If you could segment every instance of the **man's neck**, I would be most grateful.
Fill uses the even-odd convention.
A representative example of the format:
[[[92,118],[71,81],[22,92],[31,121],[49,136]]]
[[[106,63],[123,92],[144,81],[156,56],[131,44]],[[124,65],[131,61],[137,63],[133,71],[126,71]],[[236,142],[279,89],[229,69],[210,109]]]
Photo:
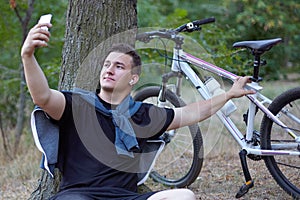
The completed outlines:
[[[98,96],[104,101],[112,105],[119,105],[125,98],[126,96],[127,98],[128,94],[112,92],[108,92],[104,91],[101,90],[99,94],[98,92]]]

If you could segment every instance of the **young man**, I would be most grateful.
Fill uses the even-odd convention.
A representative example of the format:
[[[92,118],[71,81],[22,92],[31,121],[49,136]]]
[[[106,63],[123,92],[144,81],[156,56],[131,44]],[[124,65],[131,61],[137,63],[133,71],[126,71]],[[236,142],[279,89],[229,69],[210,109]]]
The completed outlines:
[[[136,193],[137,187],[138,159],[147,139],[159,137],[164,131],[193,124],[209,117],[221,108],[230,99],[254,93],[243,89],[244,85],[249,81],[249,77],[239,78],[229,91],[206,101],[200,101],[181,108],[170,109],[158,108],[149,104],[142,104],[132,101],[130,95],[133,85],[138,82],[141,64],[140,58],[132,48],[126,45],[113,46],[104,61],[100,75],[100,90],[95,93],[89,93],[85,91],[64,92],[50,89],[46,78],[34,56],[35,47],[46,47],[51,34],[46,30],[41,29],[42,25],[51,28],[51,23],[38,24],[31,29],[23,45],[21,53],[27,84],[34,103],[41,108],[59,126],[59,137],[58,160],[56,165],[62,173],[62,181],[60,187],[60,191],[53,199],[135,199],[147,199],[151,200],[160,199],[195,199],[194,193],[187,189],[177,189],[140,194]]]

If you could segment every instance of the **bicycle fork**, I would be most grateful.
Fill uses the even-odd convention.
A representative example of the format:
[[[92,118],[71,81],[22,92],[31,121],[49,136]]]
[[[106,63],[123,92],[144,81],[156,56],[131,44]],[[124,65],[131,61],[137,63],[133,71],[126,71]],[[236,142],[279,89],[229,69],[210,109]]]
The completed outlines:
[[[181,90],[180,92],[182,81],[182,74],[179,72],[175,72],[171,71],[171,72],[163,74],[162,76],[162,80],[161,91],[159,95],[159,101],[162,102],[166,102],[166,96],[167,84],[170,78],[177,77],[177,80],[175,88],[176,88],[176,91],[172,91],[178,96],[180,96]]]

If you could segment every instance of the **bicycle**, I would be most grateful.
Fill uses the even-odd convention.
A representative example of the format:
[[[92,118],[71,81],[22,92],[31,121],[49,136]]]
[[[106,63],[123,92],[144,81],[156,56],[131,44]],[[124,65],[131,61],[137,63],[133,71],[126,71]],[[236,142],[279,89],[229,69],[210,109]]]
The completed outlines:
[[[250,174],[247,164],[247,158],[255,160],[259,160],[263,159],[268,170],[279,186],[290,195],[295,198],[300,198],[300,185],[298,171],[300,167],[300,139],[299,135],[300,127],[300,86],[282,93],[272,101],[261,93],[263,87],[258,84],[262,79],[259,75],[259,67],[267,63],[260,58],[264,53],[282,41],[281,37],[273,39],[252,41],[243,41],[234,43],[232,47],[239,48],[245,48],[251,51],[254,58],[252,80],[245,88],[257,91],[254,95],[246,95],[249,102],[249,107],[244,117],[246,124],[246,133],[244,134],[239,130],[230,117],[231,113],[237,108],[233,102],[229,102],[220,110],[216,114],[226,128],[241,148],[239,155],[245,180],[245,182],[240,188],[236,195],[236,198],[242,197],[254,186],[254,182]],[[146,43],[153,39],[166,39],[174,42],[173,54],[171,67],[171,71],[163,74],[160,86],[147,86],[137,91],[134,96],[134,100],[150,102],[162,107],[176,107],[185,105],[184,101],[180,98],[183,77],[186,77],[203,99],[208,99],[217,94],[223,92],[218,82],[212,77],[202,77],[196,73],[193,67],[195,67],[199,70],[206,71],[228,80],[234,81],[238,76],[215,65],[194,56],[188,53],[183,50],[184,37],[178,33],[198,31],[202,29],[202,25],[214,22],[215,18],[206,18],[208,19],[198,20],[184,24],[175,29],[152,31],[137,34],[137,40]],[[201,132],[198,123],[189,127],[188,131],[174,130],[165,133],[162,138],[169,147],[173,145],[175,146],[183,142],[182,147],[175,151],[173,147],[168,149],[160,155],[162,159],[158,162],[173,163],[177,161],[187,164],[174,173],[170,166],[159,168],[154,168],[150,175],[155,180],[169,186],[176,187],[184,187],[189,185],[195,181],[202,168],[203,160],[203,141]],[[254,123],[258,110],[262,111],[263,115],[260,131],[254,130]],[[173,78],[177,79],[173,90],[168,89],[168,81]],[[191,146],[183,146],[188,143],[181,138],[189,138]],[[185,150],[191,148],[191,155],[185,155]],[[180,139],[176,138],[177,135],[183,135]],[[265,104],[269,105],[267,109]]]

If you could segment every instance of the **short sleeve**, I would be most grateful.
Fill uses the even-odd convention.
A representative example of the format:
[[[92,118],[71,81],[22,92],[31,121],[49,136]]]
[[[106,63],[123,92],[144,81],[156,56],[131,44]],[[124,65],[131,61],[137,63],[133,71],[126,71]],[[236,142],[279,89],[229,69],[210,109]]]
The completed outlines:
[[[138,138],[145,138],[154,139],[162,135],[167,129],[173,120],[174,116],[174,110],[172,109],[166,108],[162,108],[155,106],[151,104],[143,103],[143,104],[136,114],[132,116],[133,126],[133,127]]]

